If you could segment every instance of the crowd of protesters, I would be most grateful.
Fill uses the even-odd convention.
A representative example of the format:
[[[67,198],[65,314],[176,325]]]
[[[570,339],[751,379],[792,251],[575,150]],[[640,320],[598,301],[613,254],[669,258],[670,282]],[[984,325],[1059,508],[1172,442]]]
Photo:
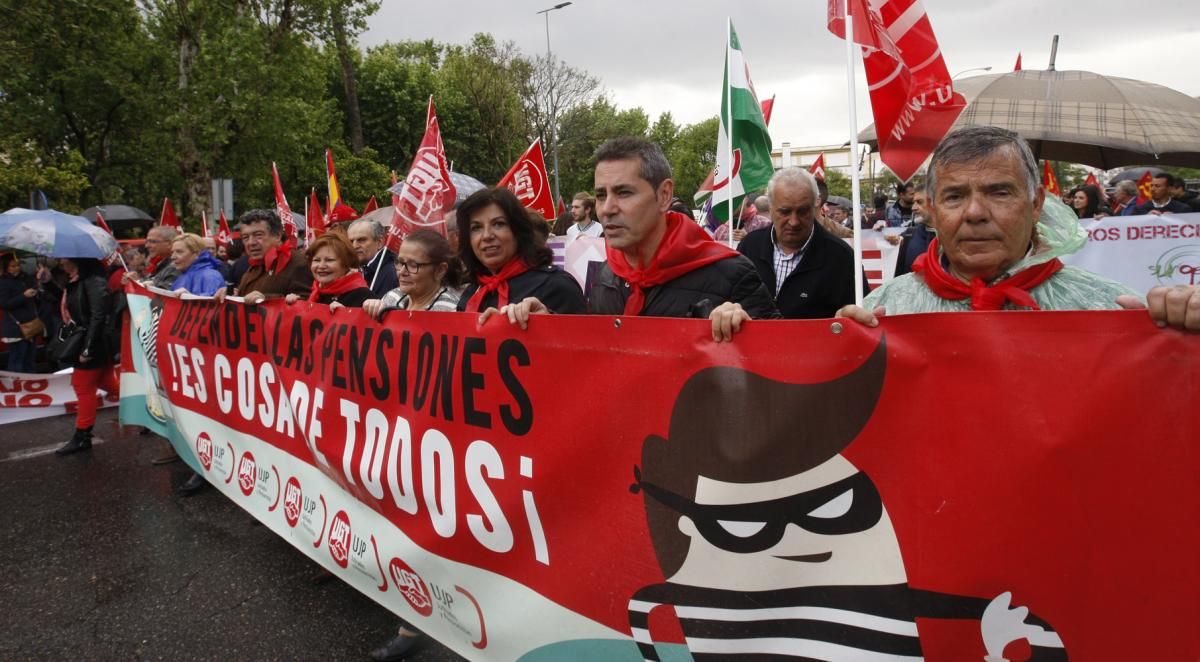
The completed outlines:
[[[1155,288],[1144,301],[1124,286],[1059,262],[1060,250],[1035,228],[1077,224],[1079,218],[1200,211],[1200,202],[1170,174],[1154,176],[1149,200],[1137,206],[1137,189],[1128,181],[1103,194],[1094,186],[1078,187],[1064,197],[1070,208],[1046,204],[1029,149],[1014,134],[998,129],[967,129],[949,135],[932,158],[927,183],[898,185],[893,202],[877,195],[863,217],[863,228],[884,229],[900,251],[895,277],[856,307],[848,208],[804,168],[778,170],[761,195],[750,195],[736,219],[707,232],[675,193],[670,167],[660,147],[642,138],[615,138],[596,152],[595,192],[575,195],[569,211],[551,223],[524,208],[508,188],[486,188],[469,196],[447,214],[447,233],[422,230],[409,235],[395,255],[385,247],[386,229],[376,221],[351,216],[305,247],[289,236],[275,210],[251,210],[239,217],[239,237],[226,246],[161,225],[151,229],[142,248],[125,250],[121,261],[67,260],[24,267],[14,255],[0,256],[0,296],[11,369],[32,370],[34,351],[21,336],[21,326],[41,318],[49,329],[72,323],[85,330],[79,350],[69,357],[79,402],[75,435],[57,452],[67,454],[89,449],[99,390],[114,394],[122,283],[137,280],[160,289],[252,305],[271,299],[360,308],[379,321],[395,310],[475,312],[481,325],[494,316],[525,329],[532,315],[585,313],[708,319],[714,342],[729,342],[748,320],[833,318],[836,314],[873,326],[881,314],[957,310],[1147,308],[1159,324],[1200,332],[1200,288]],[[588,277],[587,290],[554,263],[545,237],[553,232],[568,238],[602,237],[608,258]],[[371,657],[398,660],[422,637],[417,630],[402,622],[394,636]],[[192,475],[179,491],[190,496],[205,487],[203,476]]]

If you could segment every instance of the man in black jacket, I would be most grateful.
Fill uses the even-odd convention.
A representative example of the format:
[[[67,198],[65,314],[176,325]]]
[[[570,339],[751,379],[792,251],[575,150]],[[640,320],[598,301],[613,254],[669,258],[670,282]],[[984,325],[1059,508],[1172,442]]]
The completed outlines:
[[[596,210],[605,233],[608,260],[594,277],[589,294],[589,310],[594,314],[705,318],[711,321],[714,341],[728,341],[746,319],[777,318],[779,314],[751,261],[708,237],[690,217],[669,210],[674,191],[669,164],[658,145],[641,138],[625,137],[610,140],[597,149],[595,177]],[[530,314],[547,312],[542,303],[530,297],[498,311],[524,328]]]
[[[380,298],[399,285],[395,267],[395,259],[393,254],[385,248],[386,229],[378,221],[367,219],[358,219],[350,224],[348,232],[349,240],[360,263],[360,270],[376,298]]]
[[[832,235],[815,222],[816,202],[819,198],[816,180],[802,168],[790,167],[777,172],[771,179],[767,188],[772,226],[752,232],[741,242],[738,250],[752,261],[783,316],[790,319],[831,318],[839,308],[854,302],[853,252],[843,240]]]

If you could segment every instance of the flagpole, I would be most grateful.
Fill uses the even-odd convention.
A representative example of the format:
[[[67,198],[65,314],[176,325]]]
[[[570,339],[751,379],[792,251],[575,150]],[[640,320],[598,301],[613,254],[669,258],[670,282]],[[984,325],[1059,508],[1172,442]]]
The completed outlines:
[[[850,0],[843,0],[845,37],[847,57],[850,145],[850,159],[852,181],[853,263],[853,269],[855,304],[861,306],[863,302],[862,242],[860,196],[860,175],[858,165],[858,155],[855,71],[855,42],[853,36],[853,20],[850,8]]]
[[[727,39],[725,81],[725,116],[727,135],[726,153],[727,163],[726,177],[727,201],[727,221],[729,225],[729,231],[727,237],[727,243],[730,248],[734,247],[733,232],[734,228],[733,191],[733,144],[734,134],[733,130],[732,103],[731,39],[732,31],[731,17],[727,16]]]

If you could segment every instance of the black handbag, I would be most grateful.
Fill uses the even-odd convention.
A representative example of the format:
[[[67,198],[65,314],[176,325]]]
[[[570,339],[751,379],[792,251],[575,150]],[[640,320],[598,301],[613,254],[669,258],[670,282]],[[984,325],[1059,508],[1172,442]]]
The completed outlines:
[[[47,356],[53,361],[64,363],[72,363],[76,362],[83,349],[87,328],[73,323],[68,323],[60,327],[58,334],[50,340],[46,348]]]

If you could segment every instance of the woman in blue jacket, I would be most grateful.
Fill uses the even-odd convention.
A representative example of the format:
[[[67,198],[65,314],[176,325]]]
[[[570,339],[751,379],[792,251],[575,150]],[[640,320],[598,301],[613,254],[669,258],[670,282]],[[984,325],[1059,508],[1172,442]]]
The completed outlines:
[[[176,238],[172,244],[171,259],[179,274],[173,284],[174,290],[201,296],[211,296],[227,284],[220,268],[220,264],[204,246],[202,238],[194,234],[186,233]]]

